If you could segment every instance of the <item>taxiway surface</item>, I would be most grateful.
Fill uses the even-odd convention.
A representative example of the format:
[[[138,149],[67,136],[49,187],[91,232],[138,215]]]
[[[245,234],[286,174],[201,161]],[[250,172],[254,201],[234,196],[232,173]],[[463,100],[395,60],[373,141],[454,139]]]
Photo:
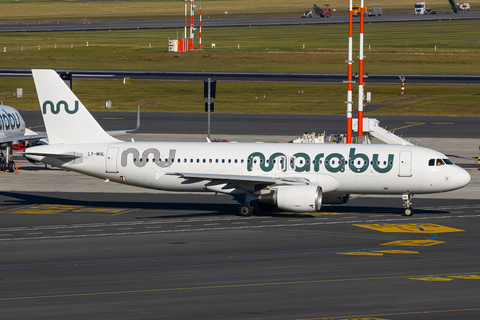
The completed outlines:
[[[42,22],[34,21],[27,23],[4,23],[0,24],[0,32],[29,32],[62,31],[84,31],[107,30],[151,29],[184,28],[184,22],[183,17],[176,20],[138,20],[116,21],[85,21],[63,22],[56,21],[48,22]],[[327,24],[341,24],[348,23],[348,15],[337,15],[333,14],[330,18],[324,18],[316,17],[309,19],[302,19],[299,15],[292,17],[272,17],[250,18],[235,18],[209,19],[207,15],[203,17],[202,23],[202,27],[206,28],[213,27],[232,27],[286,25]],[[473,20],[480,19],[480,11],[470,11],[465,14],[456,14],[449,12],[445,14],[423,15],[417,15],[410,13],[384,14],[380,16],[365,16],[365,23],[402,22],[425,21],[452,20]],[[353,23],[359,23],[360,18],[355,18]]]
[[[446,153],[472,175],[472,183],[460,191],[413,199],[416,212],[413,217],[401,217],[401,198],[355,196],[347,205],[325,205],[319,213],[312,215],[277,213],[242,218],[235,216],[237,205],[229,196],[202,194],[175,194],[124,186],[56,169],[45,170],[22,161],[18,175],[3,173],[0,189],[0,270],[2,285],[0,289],[0,308],[5,319],[93,319],[342,319],[350,318],[423,319],[476,318],[480,316],[478,284],[480,280],[479,262],[480,228],[480,165],[474,164],[479,139],[417,137],[417,141]],[[158,135],[145,133],[136,135],[137,140],[204,140],[204,135],[188,134]],[[227,136],[230,140],[245,141],[256,136]],[[280,142],[289,136],[256,137]]]

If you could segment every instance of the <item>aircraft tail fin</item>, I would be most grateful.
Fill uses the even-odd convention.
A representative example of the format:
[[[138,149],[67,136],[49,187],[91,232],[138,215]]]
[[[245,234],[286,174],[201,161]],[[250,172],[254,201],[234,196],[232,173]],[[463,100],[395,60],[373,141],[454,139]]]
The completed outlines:
[[[112,137],[107,133],[103,129],[79,100],[66,84],[54,70],[49,70],[33,69],[32,72],[42,113],[50,145],[51,144],[84,143],[91,143],[114,142],[118,140]]]

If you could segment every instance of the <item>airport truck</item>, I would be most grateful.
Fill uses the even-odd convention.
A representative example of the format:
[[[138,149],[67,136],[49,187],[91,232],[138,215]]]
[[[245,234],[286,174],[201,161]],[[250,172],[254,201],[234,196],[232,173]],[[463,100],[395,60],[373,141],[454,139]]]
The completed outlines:
[[[417,15],[430,14],[445,14],[448,12],[442,11],[433,11],[429,8],[426,7],[426,3],[424,2],[416,2],[415,5],[415,14]],[[457,3],[456,4],[454,0],[449,0],[450,5],[454,13],[463,13],[467,12],[470,8],[470,4],[468,3]]]
[[[431,9],[430,8],[426,8],[426,3],[424,2],[416,2],[415,5],[415,14],[418,15],[428,14],[431,13]]]
[[[466,13],[470,8],[470,4],[468,3],[455,3],[455,1],[453,0],[449,0],[449,2],[454,13]]]
[[[355,16],[359,15],[361,12],[361,7],[358,5],[352,5],[352,15]],[[367,14],[368,10],[366,5],[364,5],[364,14]]]

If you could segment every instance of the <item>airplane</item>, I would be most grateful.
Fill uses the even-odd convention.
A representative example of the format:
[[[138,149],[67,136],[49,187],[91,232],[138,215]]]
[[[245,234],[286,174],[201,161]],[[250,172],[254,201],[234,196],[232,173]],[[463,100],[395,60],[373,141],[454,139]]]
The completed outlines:
[[[305,213],[318,212],[323,204],[338,204],[348,202],[350,194],[364,194],[401,195],[404,207],[403,216],[413,216],[412,198],[414,194],[438,193],[462,188],[470,182],[470,175],[462,168],[453,164],[446,155],[431,149],[409,145],[258,143],[233,143],[193,142],[127,142],[119,140],[106,133],[75,95],[53,70],[38,70],[32,72],[49,140],[49,145],[29,147],[24,153],[30,159],[109,181],[140,187],[170,191],[197,192],[211,192],[232,195],[239,203],[238,216],[250,216],[256,209],[269,210],[277,208],[284,211]]]
[[[13,145],[26,141],[33,141],[46,138],[47,134],[37,134],[27,128],[24,120],[18,111],[10,106],[0,105],[0,171],[4,171],[15,172],[16,166],[15,162],[13,161],[12,154]]]

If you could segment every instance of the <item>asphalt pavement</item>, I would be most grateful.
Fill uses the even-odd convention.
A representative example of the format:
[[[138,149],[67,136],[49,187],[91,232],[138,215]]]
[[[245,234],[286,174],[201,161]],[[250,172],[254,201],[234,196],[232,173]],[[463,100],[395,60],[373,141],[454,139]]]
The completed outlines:
[[[0,23],[0,32],[41,32],[64,31],[81,31],[114,30],[149,29],[155,29],[184,28],[184,20],[182,16],[175,20],[137,20],[115,21],[85,21],[63,22],[53,20],[48,22],[36,21],[16,23]],[[337,15],[334,13],[330,18],[323,18],[316,16],[312,18],[300,18],[300,14],[289,17],[270,17],[248,18],[228,18],[227,14],[225,18],[215,19],[210,19],[207,14],[202,17],[202,28],[221,27],[269,26],[276,25],[296,25],[319,24],[343,24],[348,23],[349,19],[347,15]],[[480,11],[470,11],[464,14],[456,14],[449,12],[444,14],[422,15],[416,15],[413,13],[408,13],[384,14],[380,16],[365,16],[365,23],[403,22],[422,21],[455,20],[475,20],[480,19]],[[354,23],[359,23],[360,17],[354,17]]]

